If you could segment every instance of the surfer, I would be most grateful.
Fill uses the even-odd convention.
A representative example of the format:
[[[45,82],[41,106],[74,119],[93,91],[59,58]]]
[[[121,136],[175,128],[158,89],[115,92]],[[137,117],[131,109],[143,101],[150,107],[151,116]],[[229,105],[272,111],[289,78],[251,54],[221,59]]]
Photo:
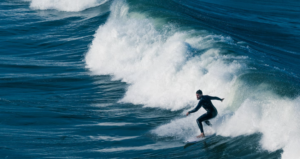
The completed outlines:
[[[213,105],[211,101],[212,100],[218,100],[223,101],[224,99],[223,97],[222,99],[218,97],[212,97],[207,95],[203,95],[202,91],[200,90],[199,89],[196,93],[196,96],[198,100],[200,100],[197,106],[192,110],[186,113],[186,117],[187,116],[191,113],[193,113],[197,111],[203,106],[203,108],[208,112],[202,115],[196,120],[198,125],[201,132],[201,134],[197,136],[197,138],[204,137],[205,137],[205,134],[204,134],[202,122],[204,121],[208,126],[211,126],[211,124],[208,120],[213,118],[217,116],[218,113],[216,108]]]

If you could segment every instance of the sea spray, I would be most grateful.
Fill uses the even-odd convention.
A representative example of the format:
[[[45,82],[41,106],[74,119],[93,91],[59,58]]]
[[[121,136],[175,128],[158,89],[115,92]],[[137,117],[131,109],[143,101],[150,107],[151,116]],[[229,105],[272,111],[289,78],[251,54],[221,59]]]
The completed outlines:
[[[225,56],[220,55],[218,49],[202,46],[204,53],[197,55],[192,55],[190,48],[198,43],[205,42],[209,45],[215,41],[211,38],[207,38],[208,35],[194,37],[188,32],[179,32],[173,30],[168,33],[157,31],[149,19],[135,19],[130,17],[126,12],[127,5],[118,1],[112,4],[112,15],[106,23],[98,29],[89,51],[86,56],[87,67],[97,74],[108,74],[112,75],[114,79],[119,79],[129,84],[127,91],[124,97],[120,102],[128,102],[136,104],[142,104],[149,107],[156,107],[174,110],[178,110],[195,103],[194,96],[196,90],[200,88],[204,89],[206,93],[214,93],[217,95],[222,95],[229,94],[231,84],[235,79],[237,73],[243,66],[236,62],[229,64],[225,64],[222,60]]]
[[[100,5],[108,1],[109,0],[31,0],[30,8],[40,10],[55,9],[60,11],[75,12],[76,12],[84,10],[88,8],[95,7]]]

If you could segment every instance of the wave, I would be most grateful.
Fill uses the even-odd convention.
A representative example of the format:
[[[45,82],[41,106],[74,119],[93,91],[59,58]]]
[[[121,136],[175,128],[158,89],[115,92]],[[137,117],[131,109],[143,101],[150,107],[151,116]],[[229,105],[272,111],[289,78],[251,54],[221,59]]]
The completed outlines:
[[[237,72],[243,65],[236,62],[229,64],[225,64],[221,59],[228,58],[237,58],[233,56],[225,56],[219,54],[219,50],[211,47],[214,42],[226,39],[221,37],[215,38],[216,35],[211,35],[204,33],[195,37],[191,35],[194,31],[188,32],[178,32],[170,26],[168,26],[160,32],[158,32],[150,19],[139,19],[143,16],[137,13],[127,14],[128,10],[128,6],[122,4],[118,1],[112,5],[112,11],[111,16],[104,26],[100,26],[96,34],[89,51],[86,56],[86,61],[87,67],[97,74],[111,74],[115,80],[120,79],[129,84],[125,97],[119,102],[128,102],[136,104],[142,104],[148,107],[162,107],[166,109],[177,110],[184,108],[189,104],[195,104],[194,93],[196,89],[203,88],[208,93],[214,93],[221,96],[229,93],[230,84],[235,80]],[[199,56],[194,56],[193,47],[198,47],[196,48],[205,52]],[[219,88],[224,88],[222,92]]]
[[[38,10],[44,10],[53,9],[61,11],[74,12],[82,11],[89,8],[98,6],[108,1],[109,0],[31,0],[30,8]]]
[[[225,98],[224,103],[214,103],[219,111],[218,117],[212,121],[214,128],[209,130],[218,135],[234,137],[241,135],[247,135],[255,133],[262,133],[262,138],[260,144],[265,150],[272,151],[283,149],[282,158],[294,158],[300,156],[300,152],[296,150],[300,145],[300,130],[299,119],[300,113],[299,97],[294,99],[282,97],[271,91],[272,85],[264,82],[254,86],[246,82],[249,78],[244,75],[254,71],[252,67],[247,65],[248,57],[225,54],[219,43],[230,44],[235,42],[229,37],[212,34],[204,30],[196,30],[182,31],[173,25],[137,12],[130,12],[126,1],[119,0],[113,2],[111,6],[111,14],[107,22],[98,29],[85,59],[87,67],[96,75],[111,75],[114,80],[121,80],[129,84],[127,90],[120,102],[125,102],[164,109],[185,111],[196,104],[195,93],[200,87],[204,93]],[[194,120],[198,117],[196,113],[188,117],[174,120],[151,131],[158,136],[171,136],[183,139],[187,136],[195,135],[199,131]],[[163,25],[154,25],[163,23]]]

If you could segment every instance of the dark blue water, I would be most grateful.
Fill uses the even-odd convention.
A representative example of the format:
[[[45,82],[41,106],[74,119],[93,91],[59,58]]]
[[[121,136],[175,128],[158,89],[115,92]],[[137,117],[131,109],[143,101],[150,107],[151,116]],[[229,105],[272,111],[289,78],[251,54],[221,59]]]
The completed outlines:
[[[5,0],[0,2],[0,120],[0,158],[204,158],[228,159],[237,158],[272,158],[297,159],[300,155],[298,149],[300,145],[300,96],[300,62],[300,2],[291,0],[286,2],[280,0],[270,1],[203,0],[184,1],[178,0],[159,1],[129,0],[100,1],[42,0],[23,1],[15,0]],[[204,127],[206,133],[213,135],[198,143],[187,145],[182,142],[200,133],[195,121],[204,111],[204,109],[185,118],[185,113],[196,105],[195,91],[201,88],[204,93],[225,98],[224,102],[213,101],[219,113],[217,117],[211,120],[213,127]]]

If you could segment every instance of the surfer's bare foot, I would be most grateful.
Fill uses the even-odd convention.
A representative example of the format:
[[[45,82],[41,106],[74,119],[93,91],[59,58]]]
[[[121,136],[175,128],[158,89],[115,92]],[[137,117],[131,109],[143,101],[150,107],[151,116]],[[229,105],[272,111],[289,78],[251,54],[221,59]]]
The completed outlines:
[[[201,134],[196,137],[198,138],[204,138],[205,137],[204,133],[201,133]]]

